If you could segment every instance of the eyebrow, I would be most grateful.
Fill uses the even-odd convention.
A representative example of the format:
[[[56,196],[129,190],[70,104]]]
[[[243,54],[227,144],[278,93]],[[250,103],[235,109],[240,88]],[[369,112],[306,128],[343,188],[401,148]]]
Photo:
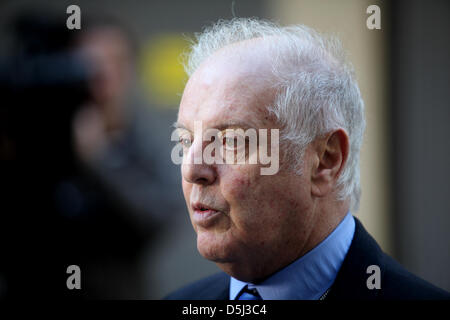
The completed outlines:
[[[253,128],[251,124],[239,121],[228,121],[230,122],[225,122],[211,127],[220,131],[229,128],[240,128],[244,129]],[[192,131],[182,124],[178,122],[174,122],[172,126],[177,129],[179,128],[192,132]]]
[[[185,126],[180,123],[176,121],[176,122],[173,123],[172,126],[173,127],[177,129],[180,128],[187,130],[188,130]]]

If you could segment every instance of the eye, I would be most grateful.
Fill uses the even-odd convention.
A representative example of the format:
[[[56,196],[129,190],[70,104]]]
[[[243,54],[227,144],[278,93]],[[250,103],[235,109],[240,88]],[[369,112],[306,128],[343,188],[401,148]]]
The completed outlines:
[[[232,130],[227,129],[226,132],[221,132],[219,136],[225,149],[230,150],[237,150],[242,149],[243,145],[244,143],[245,145],[245,137],[244,137]]]
[[[192,140],[190,138],[186,137],[180,137],[180,142],[184,148],[189,148],[192,144]]]
[[[236,135],[232,132],[228,131],[229,132],[222,132],[220,135],[221,140],[222,138],[222,143],[226,150],[234,150],[237,146],[237,139]]]
[[[237,141],[236,137],[232,137],[229,136],[225,137],[225,144],[227,148],[235,148],[236,144],[237,146]]]
[[[183,147],[187,149],[188,148],[192,145],[192,141],[191,137],[185,134],[184,135],[180,135],[179,141]]]

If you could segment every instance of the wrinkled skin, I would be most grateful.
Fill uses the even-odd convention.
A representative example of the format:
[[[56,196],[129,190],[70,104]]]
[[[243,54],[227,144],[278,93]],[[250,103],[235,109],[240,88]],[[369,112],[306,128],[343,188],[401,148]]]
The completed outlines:
[[[310,250],[328,235],[344,216],[348,208],[331,200],[331,187],[335,181],[333,177],[324,182],[325,173],[321,172],[321,155],[327,143],[321,140],[311,144],[305,152],[302,175],[295,175],[287,164],[281,162],[279,171],[274,175],[260,175],[261,164],[230,165],[226,164],[192,164],[191,160],[195,149],[204,148],[206,144],[198,137],[194,137],[193,143],[183,156],[189,161],[182,165],[182,187],[193,226],[197,234],[197,248],[206,259],[213,261],[228,274],[240,280],[256,282],[263,279],[292,262]],[[264,54],[264,46],[252,42],[227,47],[217,52],[202,64],[187,82],[180,106],[178,123],[190,131],[194,132],[194,121],[202,121],[203,129],[220,127],[236,121],[242,129],[281,128],[266,108],[274,101],[275,91],[270,88],[269,55]],[[201,202],[221,212],[206,224],[197,223],[192,203]]]

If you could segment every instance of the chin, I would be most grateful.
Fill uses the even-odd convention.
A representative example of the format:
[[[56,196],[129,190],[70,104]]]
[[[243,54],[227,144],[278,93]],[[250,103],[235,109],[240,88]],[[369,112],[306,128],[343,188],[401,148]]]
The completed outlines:
[[[239,262],[235,261],[233,262],[216,262],[217,266],[223,271],[227,274],[238,280],[246,282],[254,283],[258,283],[260,281],[265,278],[265,275],[259,266],[251,266],[250,264],[243,262]]]
[[[224,264],[231,263],[231,261],[230,257],[225,256],[214,251],[206,248],[198,248],[199,253],[203,256],[202,257],[208,260],[217,264]]]
[[[197,238],[197,248],[200,254],[206,259],[213,262],[218,263],[230,263],[235,260],[232,253],[236,253],[236,250],[233,250],[231,245],[226,240],[226,236],[212,232],[207,231],[203,231],[198,233]]]
[[[249,260],[247,255],[242,254],[242,251],[238,244],[225,241],[226,237],[222,238],[216,234],[212,233],[204,232],[198,235],[197,242],[197,248],[200,254],[206,259],[215,263],[222,271],[235,278],[242,281],[255,282],[264,276],[263,266],[255,260]]]

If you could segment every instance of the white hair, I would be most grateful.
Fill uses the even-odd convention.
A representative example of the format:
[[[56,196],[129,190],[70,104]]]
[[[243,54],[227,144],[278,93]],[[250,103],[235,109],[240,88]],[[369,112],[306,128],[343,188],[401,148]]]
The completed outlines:
[[[275,81],[274,85],[277,90],[276,98],[272,106],[267,106],[282,126],[281,135],[282,142],[288,142],[291,157],[294,161],[295,168],[299,168],[303,158],[305,147],[316,138],[337,129],[342,128],[348,134],[350,147],[348,158],[338,179],[337,188],[338,201],[350,198],[350,210],[357,212],[359,205],[360,191],[359,154],[365,128],[364,105],[351,64],[346,61],[345,54],[337,38],[326,37],[303,25],[283,27],[271,22],[252,18],[235,18],[231,20],[221,20],[197,34],[186,60],[185,67],[187,73],[190,77],[203,61],[220,49],[228,45],[252,39],[259,38],[268,43],[271,56],[271,68]]]

